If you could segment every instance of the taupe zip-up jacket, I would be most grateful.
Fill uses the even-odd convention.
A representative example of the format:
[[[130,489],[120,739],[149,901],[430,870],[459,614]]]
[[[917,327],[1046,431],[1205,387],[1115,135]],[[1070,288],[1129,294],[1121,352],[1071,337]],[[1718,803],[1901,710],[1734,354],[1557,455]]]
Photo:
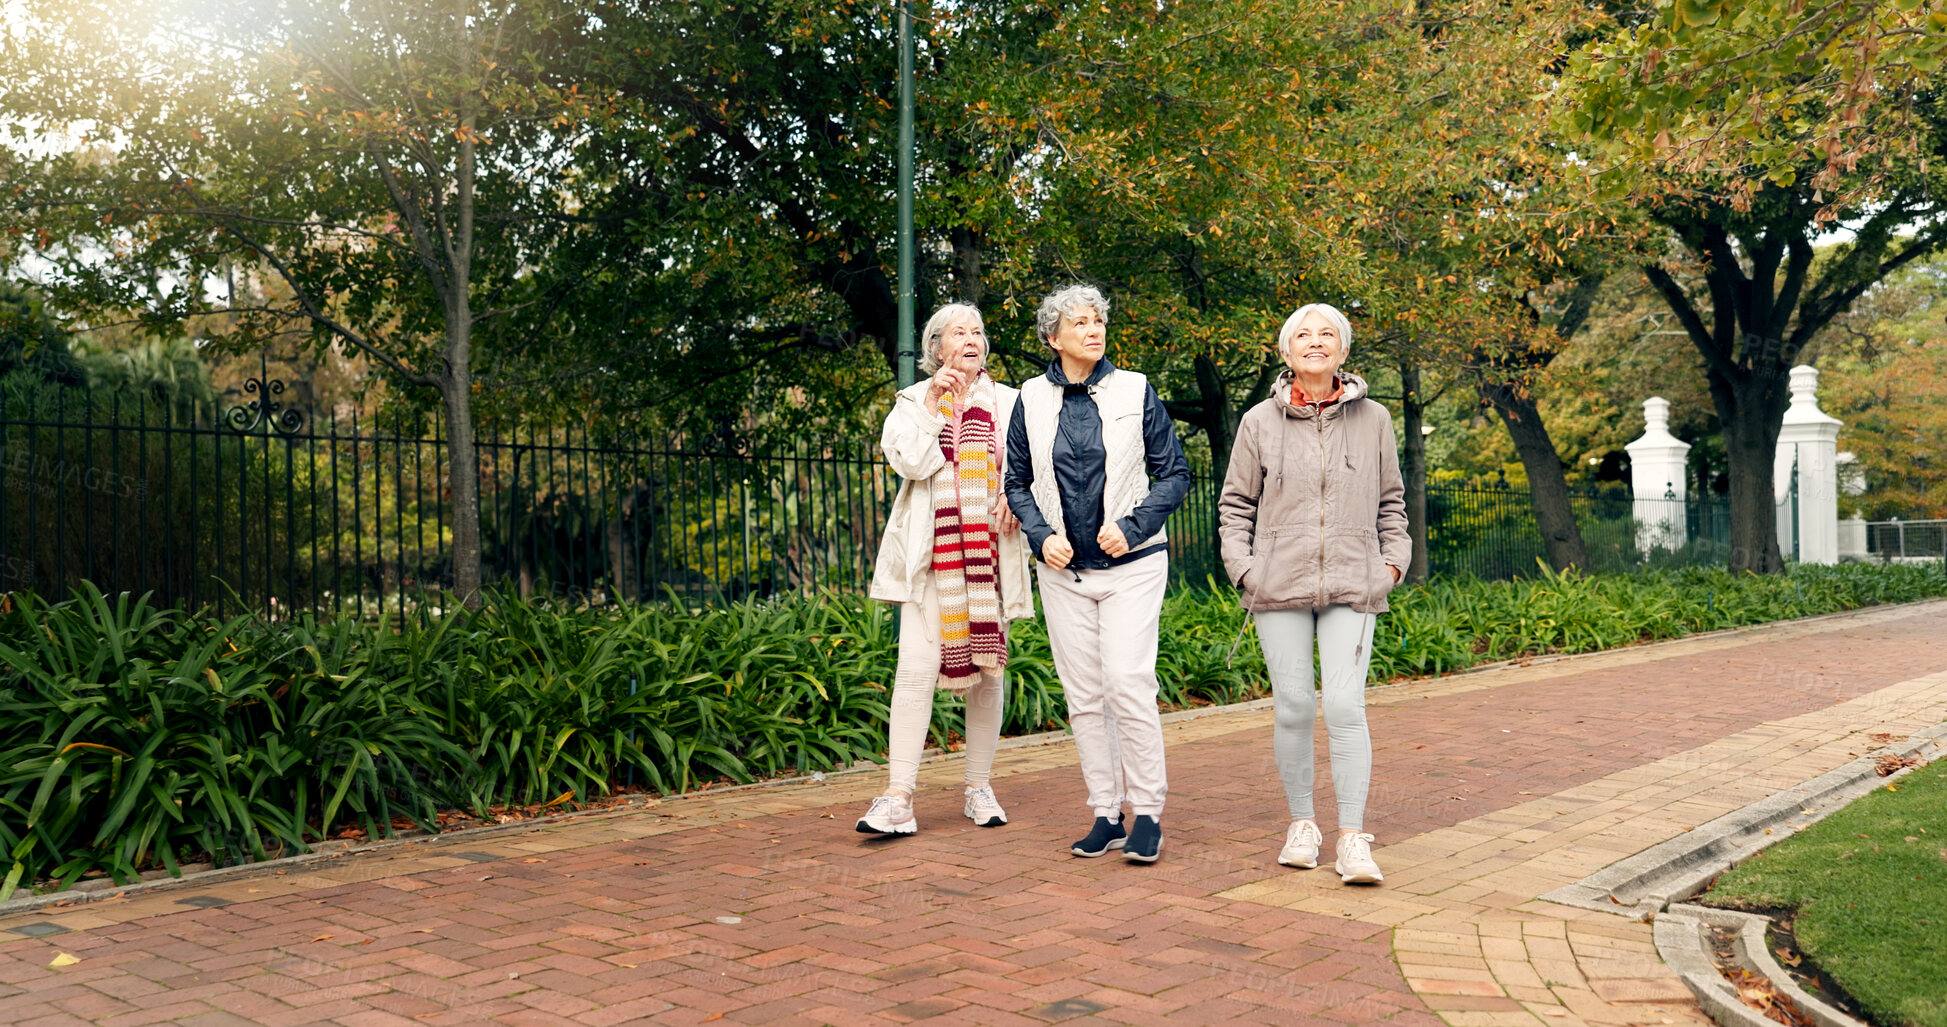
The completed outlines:
[[[1247,610],[1256,611],[1348,605],[1361,612],[1376,613],[1388,610],[1386,598],[1394,583],[1389,567],[1407,568],[1411,552],[1396,440],[1389,411],[1367,397],[1367,384],[1356,375],[1340,372],[1343,398],[1327,406],[1291,405],[1292,371],[1278,378],[1270,397],[1243,414],[1219,501],[1218,518],[1222,558]]]

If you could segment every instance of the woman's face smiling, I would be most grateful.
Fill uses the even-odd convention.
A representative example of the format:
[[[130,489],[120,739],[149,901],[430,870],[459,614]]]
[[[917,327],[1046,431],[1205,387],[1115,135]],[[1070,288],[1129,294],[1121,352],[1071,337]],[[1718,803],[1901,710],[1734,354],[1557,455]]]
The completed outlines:
[[[1309,377],[1318,378],[1330,375],[1342,365],[1347,355],[1337,327],[1322,312],[1314,311],[1304,317],[1286,345],[1286,360],[1296,373]]]
[[[1056,350],[1070,362],[1091,367],[1104,355],[1106,342],[1106,320],[1100,312],[1092,307],[1085,307],[1073,314],[1062,313],[1053,342]]]

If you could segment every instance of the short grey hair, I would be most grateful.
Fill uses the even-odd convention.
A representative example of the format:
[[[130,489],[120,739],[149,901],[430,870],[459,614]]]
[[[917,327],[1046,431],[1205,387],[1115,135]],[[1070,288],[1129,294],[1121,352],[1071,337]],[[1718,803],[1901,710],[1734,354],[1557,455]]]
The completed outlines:
[[[922,374],[929,377],[938,372],[943,363],[940,358],[939,345],[947,330],[963,322],[970,321],[982,328],[984,340],[984,320],[978,308],[970,304],[957,302],[947,304],[937,309],[926,322],[921,334],[921,353],[919,367]],[[991,345],[983,341],[984,348]]]
[[[1062,316],[1073,314],[1083,307],[1091,307],[1106,320],[1110,309],[1110,303],[1104,294],[1094,286],[1083,284],[1074,284],[1053,293],[1043,299],[1036,313],[1037,332],[1041,341],[1053,350],[1053,340],[1057,334]]]
[[[1347,316],[1331,304],[1316,303],[1300,306],[1284,323],[1279,332],[1277,347],[1280,355],[1288,360],[1288,344],[1305,317],[1314,312],[1322,314],[1337,331],[1341,340],[1341,354],[1349,352],[1352,338],[1352,329]]]

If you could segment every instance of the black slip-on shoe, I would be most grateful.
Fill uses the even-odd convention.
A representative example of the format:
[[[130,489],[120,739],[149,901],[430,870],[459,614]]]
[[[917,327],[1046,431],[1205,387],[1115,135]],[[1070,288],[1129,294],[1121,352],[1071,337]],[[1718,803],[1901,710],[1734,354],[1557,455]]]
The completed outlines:
[[[1121,825],[1121,818],[1119,814],[1115,821],[1097,816],[1089,835],[1071,845],[1071,855],[1088,858],[1100,857],[1113,849],[1123,848],[1126,838],[1126,831]]]
[[[1159,859],[1163,841],[1159,821],[1155,818],[1145,815],[1138,815],[1123,848],[1124,858],[1133,862],[1152,863]]]

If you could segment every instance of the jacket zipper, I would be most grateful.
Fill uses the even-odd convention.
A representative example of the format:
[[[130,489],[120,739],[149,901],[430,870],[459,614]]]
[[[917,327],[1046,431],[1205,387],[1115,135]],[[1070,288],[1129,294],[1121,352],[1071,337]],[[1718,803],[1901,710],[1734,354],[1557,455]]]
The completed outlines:
[[[1326,600],[1323,575],[1325,563],[1324,557],[1326,521],[1325,507],[1326,497],[1326,484],[1328,469],[1324,447],[1323,432],[1324,409],[1320,407],[1315,415],[1320,453],[1319,465],[1320,471],[1320,536],[1318,542],[1318,586],[1317,595],[1321,603]]]

